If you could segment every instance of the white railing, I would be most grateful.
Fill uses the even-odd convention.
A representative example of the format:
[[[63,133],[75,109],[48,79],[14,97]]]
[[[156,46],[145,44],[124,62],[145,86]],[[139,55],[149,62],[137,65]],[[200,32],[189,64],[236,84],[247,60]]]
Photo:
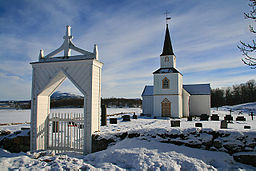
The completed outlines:
[[[49,115],[47,125],[48,123],[47,144],[47,149],[55,151],[55,153],[70,152],[76,152],[81,153],[83,152],[84,130],[84,118],[82,113],[50,113]]]

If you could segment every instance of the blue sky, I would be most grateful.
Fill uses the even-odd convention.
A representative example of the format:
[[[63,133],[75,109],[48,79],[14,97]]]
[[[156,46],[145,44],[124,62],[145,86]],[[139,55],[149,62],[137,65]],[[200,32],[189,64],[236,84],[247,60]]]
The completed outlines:
[[[48,1],[14,0],[8,1],[0,0],[0,60],[0,100],[13,100],[30,99],[32,67],[29,63],[38,60],[39,49],[44,49],[45,55],[56,49],[62,44],[66,25],[71,25],[74,45],[91,52],[94,44],[98,44],[100,60],[104,63],[102,75],[102,97],[140,97],[145,85],[152,84],[153,80],[152,72],[160,67],[159,56],[162,50],[165,31],[165,17],[164,12],[168,10],[172,19],[169,23],[173,48],[177,59],[177,68],[183,75],[183,84],[204,83],[210,83],[212,88],[229,86],[245,82],[251,79],[255,79],[255,71],[244,65],[241,60],[241,54],[237,47],[240,40],[247,42],[252,38],[252,34],[248,31],[248,26],[252,21],[244,19],[243,12],[249,12],[248,1],[244,0],[213,0],[198,0],[194,1],[188,0],[138,0],[108,0],[104,1],[96,0],[62,0]],[[68,80],[58,90],[66,92],[77,93],[76,89]]]

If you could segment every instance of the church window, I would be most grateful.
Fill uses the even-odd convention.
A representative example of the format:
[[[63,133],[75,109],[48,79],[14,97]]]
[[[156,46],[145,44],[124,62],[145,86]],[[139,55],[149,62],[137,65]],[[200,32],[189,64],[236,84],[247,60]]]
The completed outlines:
[[[165,57],[165,62],[169,62],[169,57]]]
[[[162,81],[162,88],[164,89],[168,89],[169,87],[169,80],[165,77]]]

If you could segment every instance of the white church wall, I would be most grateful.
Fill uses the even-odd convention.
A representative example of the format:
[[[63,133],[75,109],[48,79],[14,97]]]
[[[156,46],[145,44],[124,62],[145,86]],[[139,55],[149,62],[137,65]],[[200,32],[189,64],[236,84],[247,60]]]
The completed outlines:
[[[182,94],[182,83],[183,85],[182,79],[182,75],[178,73],[177,74],[171,73],[166,73],[164,74],[154,74],[154,95],[161,95],[159,94],[165,95],[169,95],[174,94],[172,95]],[[162,86],[162,80],[166,77],[169,81],[169,88],[167,89],[163,89]]]
[[[191,116],[205,114],[210,115],[210,95],[191,95],[190,98],[190,110],[189,112]]]
[[[149,115],[152,116],[153,112],[153,96],[143,96],[142,104],[143,114]]]
[[[182,96],[180,95],[160,95],[162,96],[155,95],[154,98],[154,113],[153,117],[161,117],[162,112],[161,109],[161,103],[166,97],[171,103],[171,117],[178,118],[182,117]]]

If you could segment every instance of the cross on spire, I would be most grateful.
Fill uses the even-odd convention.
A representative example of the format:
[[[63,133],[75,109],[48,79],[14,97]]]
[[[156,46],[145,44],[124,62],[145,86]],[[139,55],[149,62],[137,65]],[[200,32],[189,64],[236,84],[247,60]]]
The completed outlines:
[[[167,9],[165,13],[166,19],[166,24],[168,24],[168,20],[172,19],[171,18],[170,16],[169,18],[169,13]]]

